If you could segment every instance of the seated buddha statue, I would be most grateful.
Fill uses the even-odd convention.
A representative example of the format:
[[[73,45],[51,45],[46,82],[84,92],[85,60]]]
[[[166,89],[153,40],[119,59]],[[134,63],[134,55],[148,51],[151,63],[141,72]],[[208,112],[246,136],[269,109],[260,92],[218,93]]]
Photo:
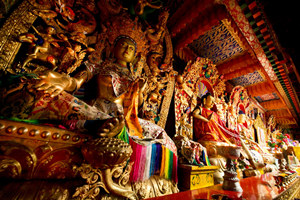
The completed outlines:
[[[246,124],[247,117],[245,113],[241,110],[240,110],[238,114],[237,123],[237,129],[239,132],[241,136],[242,145],[244,150],[244,157],[246,157],[250,162],[250,163],[254,169],[261,168],[265,166],[265,162],[267,163],[272,161],[267,160],[265,160],[269,158],[267,156],[263,156],[270,154],[267,150],[262,147],[256,142],[254,140],[252,136],[250,128],[247,127],[247,122]],[[270,167],[269,165],[268,168]]]
[[[59,120],[68,130],[92,133],[101,137],[112,137],[129,138],[131,144],[140,145],[140,150],[135,152],[141,153],[142,152],[147,153],[144,147],[150,144],[158,144],[161,152],[166,151],[170,152],[168,156],[172,155],[176,157],[177,151],[175,144],[161,127],[148,121],[141,119],[137,117],[137,110],[139,103],[143,100],[142,93],[146,85],[145,79],[139,78],[134,74],[132,63],[136,54],[137,47],[135,41],[128,36],[122,35],[115,40],[113,53],[114,57],[99,64],[85,62],[86,70],[79,72],[79,74],[73,77],[51,71],[40,77],[39,82],[35,84],[32,88],[36,89],[42,93],[41,98],[35,101],[27,118],[32,119]],[[91,105],[75,97],[71,93],[77,90],[85,81],[89,80],[94,75],[97,85],[93,86],[96,97]],[[143,180],[146,176],[140,176],[135,180]],[[163,170],[161,170],[160,175],[164,176]],[[144,156],[144,162],[148,159]],[[148,171],[143,174],[150,174]],[[137,167],[135,172],[139,171]]]
[[[202,96],[200,104],[197,105],[192,114],[194,121],[193,123],[194,137],[197,142],[199,142],[205,146],[207,150],[207,154],[209,158],[210,163],[215,166],[219,166],[219,168],[214,174],[214,181],[216,185],[223,182],[224,171],[226,168],[226,159],[219,154],[221,150],[218,146],[236,145],[240,146],[240,137],[237,131],[231,130],[226,127],[225,122],[213,109],[215,102],[215,98],[209,92]]]
[[[239,134],[235,131],[231,130],[227,128],[224,121],[220,117],[217,113],[212,110],[215,102],[215,98],[213,97],[211,93],[207,93],[202,96],[202,106],[197,106],[194,110],[192,114],[194,118],[194,125],[193,123],[194,131],[194,136],[196,141],[203,142],[207,141],[220,142],[224,142],[228,144],[235,144],[240,145],[240,138]]]

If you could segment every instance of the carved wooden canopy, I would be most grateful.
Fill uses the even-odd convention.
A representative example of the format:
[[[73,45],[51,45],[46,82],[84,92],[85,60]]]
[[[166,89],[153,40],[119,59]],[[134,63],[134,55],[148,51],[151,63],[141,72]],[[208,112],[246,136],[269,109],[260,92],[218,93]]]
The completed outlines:
[[[177,56],[183,60],[187,61],[198,56],[209,58],[215,63],[219,73],[224,75],[228,92],[235,86],[243,86],[248,92],[250,98],[259,103],[266,111],[266,116],[275,115],[278,123],[286,127],[297,128],[299,124],[299,115],[300,111],[299,102],[299,90],[298,92],[299,79],[290,80],[289,75],[294,74],[299,76],[292,59],[280,45],[276,34],[268,20],[268,17],[264,11],[263,4],[258,1],[251,0],[247,1],[243,0],[205,0],[195,3],[191,0],[187,0],[179,6],[171,17],[168,24],[174,43],[174,51]]]

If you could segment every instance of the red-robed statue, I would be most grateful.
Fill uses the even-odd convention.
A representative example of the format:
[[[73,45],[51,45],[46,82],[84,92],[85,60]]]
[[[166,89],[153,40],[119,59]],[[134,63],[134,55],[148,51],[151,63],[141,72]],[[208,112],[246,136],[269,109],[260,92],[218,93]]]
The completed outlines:
[[[194,126],[194,137],[196,141],[207,141],[224,142],[228,144],[235,144],[240,145],[240,138],[239,134],[235,131],[227,128],[224,122],[217,113],[212,110],[211,110],[215,102],[215,98],[210,94],[212,93],[206,93],[202,98],[202,102],[203,106],[201,108],[199,105],[193,110],[194,123],[193,128]]]

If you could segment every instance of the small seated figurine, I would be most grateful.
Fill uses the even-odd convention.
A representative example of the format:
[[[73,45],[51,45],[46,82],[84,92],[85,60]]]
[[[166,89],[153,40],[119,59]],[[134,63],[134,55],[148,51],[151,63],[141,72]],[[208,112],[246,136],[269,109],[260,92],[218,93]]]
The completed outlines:
[[[58,42],[62,40],[56,39],[53,37],[56,33],[56,29],[52,26],[48,26],[46,30],[46,33],[40,33],[34,26],[33,28],[36,33],[41,37],[42,45],[38,45],[34,48],[34,52],[32,54],[28,55],[28,57],[23,63],[21,68],[25,68],[28,63],[33,60],[40,60],[51,63],[54,69],[55,68],[57,63],[57,58],[56,60],[55,56],[51,50],[52,47],[58,48],[59,46]],[[19,40],[23,43],[24,34],[20,36]],[[35,42],[39,39],[35,36],[32,42]],[[27,42],[29,41],[24,40]]]

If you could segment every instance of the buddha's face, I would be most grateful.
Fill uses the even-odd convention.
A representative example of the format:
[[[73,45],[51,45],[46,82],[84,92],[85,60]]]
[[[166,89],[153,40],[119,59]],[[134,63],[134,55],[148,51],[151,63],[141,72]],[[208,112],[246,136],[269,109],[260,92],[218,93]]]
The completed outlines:
[[[126,38],[121,38],[116,44],[114,49],[114,53],[115,57],[116,58],[118,63],[123,65],[129,63],[133,61],[135,54],[135,45],[130,39]]]
[[[204,107],[209,109],[213,107],[215,100],[216,99],[212,96],[211,95],[207,96],[203,101]]]
[[[246,119],[246,115],[244,114],[239,114],[238,119],[238,123],[245,123]]]

